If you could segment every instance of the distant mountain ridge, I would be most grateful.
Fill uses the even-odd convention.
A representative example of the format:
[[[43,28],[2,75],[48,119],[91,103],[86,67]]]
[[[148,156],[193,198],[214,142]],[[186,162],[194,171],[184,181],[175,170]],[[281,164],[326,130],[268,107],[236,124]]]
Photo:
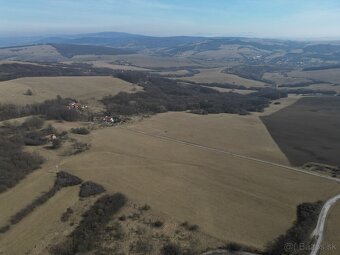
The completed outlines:
[[[98,33],[93,33],[44,37],[34,37],[0,38],[0,44],[1,50],[0,59],[17,60],[23,60],[31,58],[38,59],[37,54],[33,55],[29,55],[31,51],[25,50],[20,51],[15,49],[4,50],[4,48],[40,45],[53,46],[61,55],[52,57],[44,56],[43,60],[61,60],[61,58],[71,58],[78,55],[107,55],[146,54],[166,57],[171,56],[188,57],[195,58],[197,61],[213,59],[218,59],[227,63],[234,61],[245,64],[279,66],[283,65],[304,68],[319,66],[328,66],[332,64],[340,64],[340,42],[316,42],[268,39],[237,37],[214,37],[192,36],[181,36],[159,37],[118,32],[102,32]],[[21,53],[25,53],[27,57],[22,57]],[[317,58],[320,64],[314,63]],[[49,51],[46,47],[45,54]]]

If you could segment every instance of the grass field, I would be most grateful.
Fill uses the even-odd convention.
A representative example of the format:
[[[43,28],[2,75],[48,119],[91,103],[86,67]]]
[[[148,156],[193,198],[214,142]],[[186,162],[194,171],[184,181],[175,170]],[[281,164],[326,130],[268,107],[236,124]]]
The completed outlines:
[[[172,138],[200,144],[214,148],[226,150],[240,154],[283,164],[289,164],[287,159],[273,140],[260,118],[254,115],[248,116],[244,116],[229,114],[198,115],[178,112],[168,112],[170,113],[159,114],[139,123],[128,126],[133,129],[142,131],[157,135],[163,135]]]
[[[91,106],[100,107],[99,100],[108,95],[114,95],[122,91],[131,92],[140,90],[140,87],[113,77],[47,77],[39,77],[35,78],[22,78],[4,82],[0,82],[0,102],[3,103],[29,104],[33,103],[42,102],[45,100],[54,98],[58,95],[65,97],[70,97],[87,103]],[[29,88],[34,94],[31,96],[24,95]]]
[[[320,255],[338,255],[340,252],[340,237],[339,233],[340,225],[340,217],[339,219],[340,211],[340,204],[338,201],[331,210],[328,218],[326,222],[325,233],[325,238],[322,244],[324,246],[325,250],[321,251]],[[332,248],[330,249],[326,249],[329,244]]]
[[[297,204],[308,201],[314,201],[327,198],[339,192],[340,188],[337,184],[320,178],[294,172],[277,167],[238,158],[225,154],[144,135],[122,128],[110,128],[94,131],[92,135],[92,150],[64,162],[61,167],[68,170],[84,179],[90,179],[104,185],[108,191],[119,190],[131,198],[148,203],[156,210],[165,213],[179,221],[188,221],[200,225],[202,231],[219,239],[238,242],[262,248],[270,241],[290,227],[294,220]]]
[[[265,83],[257,81],[255,81],[247,79],[231,74],[222,73],[221,71],[226,68],[212,68],[210,69],[199,69],[200,73],[195,75],[192,77],[187,77],[181,78],[181,80],[194,81],[194,82],[205,83],[226,83],[238,85],[242,85],[246,87],[265,87],[266,85]]]
[[[296,71],[290,72],[289,71],[288,76],[293,77],[303,78],[320,80],[321,81],[330,82],[334,84],[340,84],[340,69],[326,69],[326,70],[306,71]]]
[[[269,116],[261,117],[276,142],[288,158],[293,165],[302,165],[307,162],[315,162],[324,163],[332,165],[340,165],[340,159],[338,155],[340,148],[338,141],[340,137],[340,119],[338,118],[340,107],[340,97],[306,97],[301,99],[296,103]]]

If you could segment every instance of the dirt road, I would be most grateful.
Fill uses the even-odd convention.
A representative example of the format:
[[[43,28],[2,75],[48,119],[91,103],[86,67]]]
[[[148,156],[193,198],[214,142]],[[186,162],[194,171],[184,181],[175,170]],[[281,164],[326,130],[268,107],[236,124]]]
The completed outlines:
[[[339,182],[340,184],[340,179],[338,178],[334,178],[320,174],[304,170],[297,168],[284,165],[268,161],[239,154],[234,153],[232,152],[203,145],[190,142],[169,137],[161,135],[157,135],[148,133],[143,131],[126,127],[119,127],[134,133],[140,134],[151,137],[183,144],[189,146],[195,147],[220,153],[229,155],[235,157],[253,161],[261,163],[278,167],[283,168],[287,170],[299,172],[301,173],[319,177],[333,181]]]
[[[339,200],[340,200],[340,194],[328,200],[324,205],[319,216],[318,222],[316,227],[311,236],[312,238],[316,238],[316,242],[313,246],[312,250],[311,255],[317,255],[320,249],[322,243],[324,232],[325,224],[327,217],[329,211],[334,204]]]

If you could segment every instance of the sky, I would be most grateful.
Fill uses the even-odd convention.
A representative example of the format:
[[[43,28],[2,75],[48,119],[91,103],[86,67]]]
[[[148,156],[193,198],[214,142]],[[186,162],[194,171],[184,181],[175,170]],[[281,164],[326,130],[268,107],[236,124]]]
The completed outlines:
[[[91,32],[114,31],[160,36],[185,35],[220,36],[237,36],[302,39],[311,38],[340,38],[340,0],[0,0],[0,36],[26,36],[83,33]]]

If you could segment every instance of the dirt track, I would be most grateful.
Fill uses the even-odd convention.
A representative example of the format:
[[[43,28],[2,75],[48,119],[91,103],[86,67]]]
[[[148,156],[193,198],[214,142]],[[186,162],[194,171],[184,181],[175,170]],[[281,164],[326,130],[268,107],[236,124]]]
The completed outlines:
[[[257,162],[282,168],[289,170],[311,175],[330,180],[337,182],[340,182],[340,178],[334,178],[320,174],[311,172],[296,168],[264,160],[251,157],[238,154],[228,151],[210,147],[194,143],[176,139],[161,135],[150,134],[146,132],[125,127],[123,128],[132,132],[152,137],[170,141],[187,145],[217,152],[230,155],[231,156],[240,158]]]
[[[324,205],[319,216],[318,222],[316,227],[312,234],[311,238],[317,238],[317,240],[312,250],[311,255],[317,255],[320,249],[322,243],[324,232],[325,224],[327,217],[329,211],[334,204],[339,200],[340,200],[340,194],[328,200]]]

